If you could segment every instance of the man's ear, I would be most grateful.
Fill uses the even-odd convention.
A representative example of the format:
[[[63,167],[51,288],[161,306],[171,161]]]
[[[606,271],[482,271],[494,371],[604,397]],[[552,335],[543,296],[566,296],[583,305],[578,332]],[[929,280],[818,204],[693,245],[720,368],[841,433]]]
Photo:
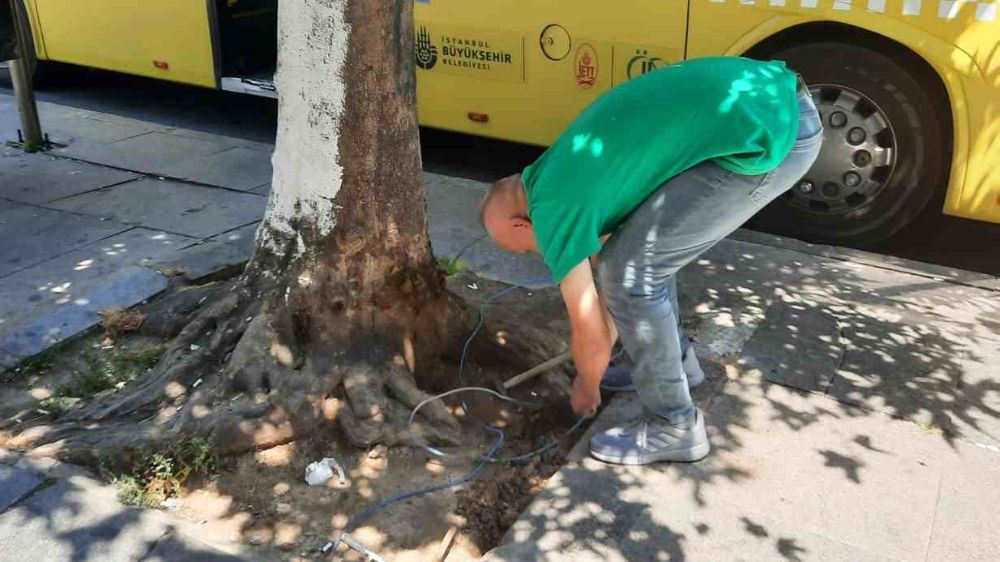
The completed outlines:
[[[511,217],[511,226],[514,228],[528,228],[532,227],[532,221],[527,217],[520,216],[516,217]]]

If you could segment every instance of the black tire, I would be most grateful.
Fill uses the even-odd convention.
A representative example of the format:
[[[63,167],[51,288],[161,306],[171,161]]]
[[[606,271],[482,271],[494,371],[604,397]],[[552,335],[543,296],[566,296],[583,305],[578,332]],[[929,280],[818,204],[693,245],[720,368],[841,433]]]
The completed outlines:
[[[906,57],[888,49],[878,50],[873,46],[832,42],[817,42],[783,49],[771,54],[768,58],[783,60],[804,77],[817,99],[825,126],[824,147],[817,162],[801,183],[761,211],[753,221],[754,226],[767,231],[817,242],[845,244],[868,244],[885,239],[913,220],[946,185],[951,157],[951,133],[950,112],[941,112],[942,100],[935,99],[925,74],[917,71]],[[864,144],[859,147],[853,144],[863,133],[850,138],[847,132],[859,128],[866,131]],[[851,105],[856,111],[839,111],[844,105]]]

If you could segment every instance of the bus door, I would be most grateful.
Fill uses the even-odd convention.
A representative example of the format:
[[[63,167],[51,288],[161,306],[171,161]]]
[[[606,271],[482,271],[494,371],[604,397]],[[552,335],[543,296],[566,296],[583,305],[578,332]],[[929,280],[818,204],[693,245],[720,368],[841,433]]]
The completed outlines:
[[[217,87],[216,57],[212,42],[215,36],[212,3],[202,0],[34,0],[48,59],[209,87]]]

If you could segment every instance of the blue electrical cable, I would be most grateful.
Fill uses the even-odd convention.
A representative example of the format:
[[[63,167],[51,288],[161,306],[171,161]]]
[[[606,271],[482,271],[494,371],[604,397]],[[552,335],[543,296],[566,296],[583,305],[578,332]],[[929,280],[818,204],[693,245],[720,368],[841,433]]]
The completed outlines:
[[[379,511],[392,505],[409,499],[456,486],[472,481],[478,476],[487,464],[503,462],[510,463],[526,460],[546,451],[557,444],[555,440],[536,450],[518,456],[507,458],[497,458],[496,455],[503,445],[506,437],[502,429],[480,421],[481,425],[486,431],[497,434],[497,439],[489,450],[472,469],[460,478],[397,494],[370,506],[351,519],[345,529],[345,533],[352,530]],[[412,426],[417,413],[423,406],[432,401],[440,400],[450,395],[471,392],[482,392],[513,404],[530,407],[541,407],[541,404],[516,399],[487,388],[462,386],[426,399],[414,407],[408,419],[408,429],[414,444],[423,448],[434,456],[445,457],[450,454],[420,442]],[[458,377],[459,384],[464,383],[464,370],[470,345],[481,329],[485,320],[485,308],[489,303],[506,295],[517,289],[529,289],[524,285],[548,282],[551,278],[539,278],[525,281],[506,288],[486,298],[480,305],[477,324],[463,345],[460,361]],[[581,416],[566,433],[567,435],[577,430],[587,419]],[[468,416],[474,418],[463,396],[461,405]]]
[[[385,499],[367,508],[353,518],[345,529],[354,529],[361,523],[382,509],[399,502],[426,494],[460,485],[475,479],[486,465],[485,459],[481,461],[462,477],[456,480],[451,480],[423,488],[404,492]],[[503,432],[495,428],[489,428],[497,433],[498,437],[487,455],[493,455],[499,450],[505,439]]]

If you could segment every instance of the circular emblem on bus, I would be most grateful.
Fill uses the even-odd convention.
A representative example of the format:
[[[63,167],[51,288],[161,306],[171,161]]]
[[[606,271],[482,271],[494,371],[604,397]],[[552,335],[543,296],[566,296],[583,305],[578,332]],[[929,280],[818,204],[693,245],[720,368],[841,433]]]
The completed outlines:
[[[630,79],[635,77],[658,69],[666,65],[666,62],[661,58],[653,56],[649,56],[647,50],[636,50],[636,54],[628,62],[626,69],[627,77]]]
[[[568,32],[566,29],[556,24],[551,24],[544,29],[540,37],[540,46],[543,53],[547,58],[553,61],[559,61],[567,57],[571,51],[572,41]]]
[[[593,87],[597,80],[599,70],[597,53],[591,45],[584,43],[577,49],[574,61],[574,71],[576,82],[581,88],[586,89]]]

